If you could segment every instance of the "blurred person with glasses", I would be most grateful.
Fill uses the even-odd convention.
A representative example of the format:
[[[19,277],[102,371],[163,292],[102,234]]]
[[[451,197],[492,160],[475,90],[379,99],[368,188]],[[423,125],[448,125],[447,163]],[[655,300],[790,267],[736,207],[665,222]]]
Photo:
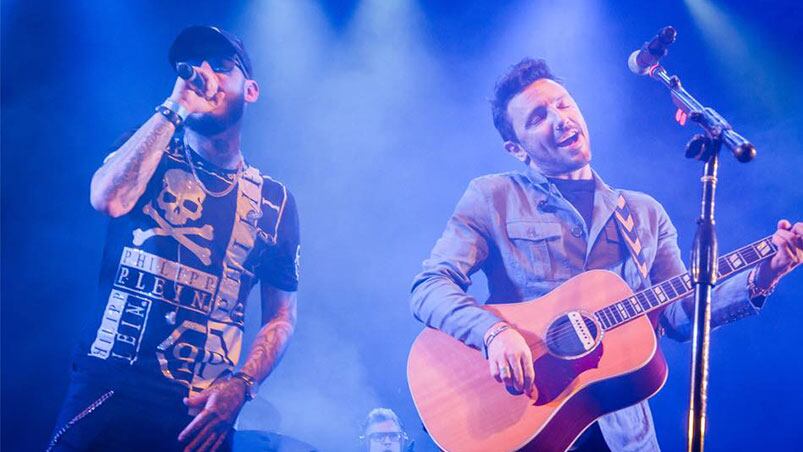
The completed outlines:
[[[364,442],[365,450],[369,452],[411,452],[413,449],[413,443],[407,444],[408,437],[402,426],[400,419],[391,409],[385,408],[375,408],[368,413],[360,439]]]

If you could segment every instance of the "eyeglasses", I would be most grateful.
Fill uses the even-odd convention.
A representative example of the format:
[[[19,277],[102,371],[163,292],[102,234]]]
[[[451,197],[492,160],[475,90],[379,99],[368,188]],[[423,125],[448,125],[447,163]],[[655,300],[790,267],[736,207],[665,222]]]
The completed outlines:
[[[368,434],[364,436],[371,441],[378,442],[400,442],[406,435],[402,432],[376,432]]]
[[[247,78],[248,75],[238,55],[235,54],[231,57],[221,57],[217,56],[213,57],[198,57],[190,59],[185,62],[193,66],[201,66],[202,62],[205,61],[209,64],[213,71],[217,73],[230,73],[237,66]]]

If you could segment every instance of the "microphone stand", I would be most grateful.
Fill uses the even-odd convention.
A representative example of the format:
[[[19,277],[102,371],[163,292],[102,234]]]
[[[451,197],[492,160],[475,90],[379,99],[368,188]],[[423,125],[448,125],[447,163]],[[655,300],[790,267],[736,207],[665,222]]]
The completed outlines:
[[[696,134],[686,145],[685,156],[704,162],[704,173],[701,179],[702,187],[701,214],[697,221],[698,225],[693,244],[691,267],[691,274],[695,297],[690,402],[687,427],[687,452],[703,452],[706,423],[706,411],[708,376],[711,309],[710,304],[712,289],[717,281],[717,242],[714,215],[715,194],[720,151],[723,145],[732,151],[737,160],[745,163],[751,161],[756,155],[755,147],[743,137],[734,131],[728,122],[714,110],[701,104],[683,88],[677,76],[670,76],[662,66],[657,64],[649,70],[649,76],[667,87],[674,103],[678,108],[676,119],[683,126],[688,118],[698,124],[704,129],[704,135]]]

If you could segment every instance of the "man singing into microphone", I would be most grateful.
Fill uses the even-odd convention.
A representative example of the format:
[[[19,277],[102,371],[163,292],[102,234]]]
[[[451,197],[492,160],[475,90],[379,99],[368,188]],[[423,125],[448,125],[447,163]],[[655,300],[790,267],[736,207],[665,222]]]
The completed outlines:
[[[502,137],[505,151],[525,165],[520,171],[489,175],[472,180],[413,284],[411,304],[414,315],[429,326],[438,329],[487,354],[490,374],[516,394],[531,394],[534,377],[532,352],[522,334],[491,312],[479,308],[479,303],[465,292],[475,271],[482,270],[488,278],[489,303],[518,302],[541,297],[572,277],[590,269],[607,269],[622,277],[633,289],[642,289],[685,272],[677,242],[677,233],[661,204],[643,193],[610,188],[591,167],[591,148],[589,132],[579,107],[564,86],[554,77],[543,60],[525,59],[511,68],[497,83],[492,105],[494,123]],[[758,311],[779,280],[803,260],[803,223],[792,224],[782,219],[772,240],[780,249],[774,257],[725,281],[715,289],[711,315],[715,326]],[[648,404],[644,402],[598,418],[572,446],[572,450],[654,451],[659,449]],[[693,299],[687,298],[664,309],[656,326],[672,338],[689,339]],[[634,221],[629,230],[634,232],[640,244],[632,253],[625,240],[635,240],[624,232],[613,213],[626,205]]]
[[[213,450],[230,448],[232,425],[244,403],[254,397],[258,386],[277,364],[294,329],[298,280],[299,236],[296,203],[286,187],[247,163],[241,152],[241,125],[246,106],[259,99],[259,87],[253,76],[251,61],[242,43],[236,36],[214,27],[194,26],[181,31],[168,52],[172,67],[184,62],[192,67],[190,82],[178,77],[172,92],[142,126],[109,155],[92,178],[90,200],[95,209],[111,217],[101,265],[99,299],[75,358],[70,388],[50,443],[52,450]],[[261,289],[262,326],[241,368],[236,369],[241,353],[246,299],[251,289],[259,281]]]

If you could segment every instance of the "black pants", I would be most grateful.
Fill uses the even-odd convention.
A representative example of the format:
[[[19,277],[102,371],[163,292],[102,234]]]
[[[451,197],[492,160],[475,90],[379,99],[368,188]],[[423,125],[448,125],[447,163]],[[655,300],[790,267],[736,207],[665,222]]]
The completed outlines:
[[[192,420],[180,398],[169,396],[160,399],[152,395],[145,397],[122,388],[117,388],[88,381],[79,375],[74,374],[49,445],[49,451],[91,451],[95,450],[112,451],[181,451],[186,444],[177,440],[178,435]],[[232,430],[220,450],[231,450]]]

